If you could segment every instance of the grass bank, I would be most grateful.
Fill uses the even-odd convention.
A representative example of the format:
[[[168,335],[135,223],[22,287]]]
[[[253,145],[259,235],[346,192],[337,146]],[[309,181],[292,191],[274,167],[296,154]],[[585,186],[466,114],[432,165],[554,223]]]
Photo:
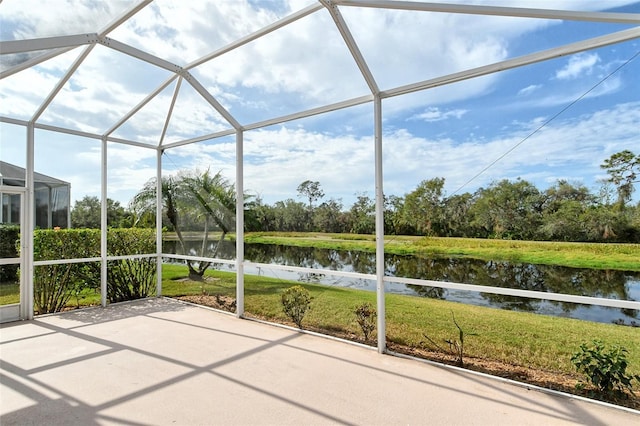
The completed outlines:
[[[465,341],[465,355],[472,358],[496,361],[518,366],[573,375],[574,370],[569,357],[578,350],[581,343],[599,339],[608,344],[620,344],[628,349],[629,372],[640,374],[640,333],[638,328],[620,326],[466,305],[459,303],[401,295],[386,294],[387,341],[416,348],[426,347],[424,334],[439,342],[457,337],[458,331],[452,321],[452,314],[467,334]],[[375,294],[367,291],[319,285],[303,284],[312,295],[312,307],[302,323],[306,327],[323,330],[328,333],[362,338],[362,334],[353,312],[355,307],[364,302],[375,304]],[[163,292],[164,296],[207,295],[221,295],[235,297],[235,273],[208,270],[206,282],[185,281],[186,268],[179,265],[163,265]],[[282,312],[280,300],[282,290],[298,283],[274,278],[246,275],[245,280],[245,309],[248,314],[276,322],[289,322]]]
[[[20,302],[20,287],[18,283],[0,283],[0,305],[14,304]]]
[[[529,241],[495,240],[463,238],[417,237],[410,236],[385,236],[385,252],[392,254],[431,255],[453,257],[466,257],[487,260],[504,260],[514,262],[553,265],[581,268],[640,271],[640,244],[584,243],[547,242]],[[344,250],[375,251],[375,235],[304,233],[290,233],[274,232],[272,233],[247,233],[244,240],[248,243],[271,244]]]

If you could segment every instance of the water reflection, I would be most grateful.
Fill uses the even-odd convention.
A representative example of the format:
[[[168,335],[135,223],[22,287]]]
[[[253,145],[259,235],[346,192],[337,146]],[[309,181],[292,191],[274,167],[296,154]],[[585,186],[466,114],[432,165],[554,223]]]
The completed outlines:
[[[392,276],[469,284],[625,300],[640,300],[640,273],[636,272],[586,269],[496,261],[485,261],[472,259],[393,255],[389,254],[385,256],[385,275]],[[584,319],[601,322],[638,323],[640,313],[634,310],[610,308],[475,292],[448,290],[441,288],[399,284],[389,284],[386,291],[436,298],[505,309]],[[255,244],[245,244],[245,260],[257,263],[274,264],[370,274],[376,274],[375,254],[366,252]],[[375,290],[375,280],[367,280],[327,276],[317,273],[303,273],[278,271],[276,276],[285,279]],[[220,253],[221,258],[232,259],[235,255],[235,243],[227,243]],[[256,273],[267,274],[263,267]],[[170,249],[165,242],[165,250]]]

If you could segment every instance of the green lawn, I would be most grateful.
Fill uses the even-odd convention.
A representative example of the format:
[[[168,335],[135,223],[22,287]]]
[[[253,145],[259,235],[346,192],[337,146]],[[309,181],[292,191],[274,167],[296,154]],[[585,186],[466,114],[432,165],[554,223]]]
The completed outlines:
[[[0,283],[0,305],[16,304],[20,302],[20,294],[19,283]]]
[[[599,339],[608,344],[620,344],[628,349],[629,371],[640,375],[640,330],[636,328],[466,305],[458,303],[410,296],[386,294],[387,338],[389,342],[419,347],[425,340],[423,333],[440,342],[446,339],[457,337],[458,332],[452,321],[452,311],[460,326],[468,333],[465,343],[465,353],[469,356],[499,361],[521,366],[566,373],[575,372],[569,358],[579,347],[581,343]],[[320,285],[302,284],[312,295],[312,308],[305,318],[303,325],[332,332],[362,335],[353,313],[355,307],[364,302],[371,302],[375,307],[375,293],[366,291]],[[298,283],[272,278],[246,275],[245,280],[245,310],[248,314],[278,322],[289,322],[282,312],[280,300],[282,290]],[[209,280],[205,283],[180,280],[186,276],[186,267],[164,264],[163,269],[163,295],[168,296],[197,295],[202,294],[235,296],[235,274],[230,272],[208,271]]]
[[[70,307],[94,306],[100,304],[100,292],[93,289],[87,288],[81,291],[76,295],[72,295],[67,304]],[[4,305],[20,303],[20,295],[19,284],[15,283],[0,283],[0,305]]]

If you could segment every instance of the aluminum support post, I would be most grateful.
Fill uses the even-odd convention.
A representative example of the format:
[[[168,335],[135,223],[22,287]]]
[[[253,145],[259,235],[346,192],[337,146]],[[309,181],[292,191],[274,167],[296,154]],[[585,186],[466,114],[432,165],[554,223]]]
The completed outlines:
[[[35,157],[35,131],[34,122],[30,121],[27,126],[26,169],[25,183],[26,187],[26,200],[23,201],[26,208],[26,212],[22,214],[25,221],[23,229],[21,231],[25,242],[24,246],[26,250],[25,263],[26,274],[23,282],[26,287],[24,293],[25,300],[21,302],[21,307],[25,310],[21,314],[24,319],[32,320],[34,316],[34,240],[35,218],[35,198],[34,179]]]
[[[157,150],[156,175],[156,250],[157,255],[156,260],[157,263],[156,268],[156,297],[162,297],[162,255],[163,249],[162,226],[162,212],[163,208],[162,197],[162,159],[163,149],[160,148]]]
[[[241,318],[244,313],[244,206],[243,161],[243,130],[238,130],[236,134],[236,317]]]
[[[108,272],[107,257],[108,246],[107,241],[107,167],[107,142],[106,137],[103,137],[101,141],[101,229],[101,243],[100,247],[101,267],[101,307],[107,307],[107,276]]]
[[[380,95],[376,94],[374,100],[375,164],[375,168],[376,216],[375,220],[376,238],[376,269],[377,283],[376,287],[377,301],[377,319],[378,353],[386,353],[386,327],[385,298],[384,277],[385,269],[384,246],[384,203],[382,157],[383,159],[382,146],[382,103]]]
[[[31,244],[28,244],[26,240],[28,236],[26,232],[27,223],[26,216],[30,213],[27,207],[27,191],[23,190],[20,194],[20,213],[19,218],[21,226],[20,232],[23,237],[20,240],[20,249],[21,257],[19,267],[21,271],[19,281],[19,293],[20,297],[19,314],[19,319],[32,319],[33,315],[30,316],[29,312],[33,313],[33,279],[29,281],[28,278],[27,257]],[[32,300],[31,304],[26,302]]]

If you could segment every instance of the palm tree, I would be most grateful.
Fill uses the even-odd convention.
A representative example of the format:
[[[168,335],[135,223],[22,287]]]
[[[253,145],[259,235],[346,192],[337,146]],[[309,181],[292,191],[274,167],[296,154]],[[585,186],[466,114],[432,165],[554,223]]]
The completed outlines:
[[[185,251],[185,246],[183,237],[180,226],[178,207],[181,182],[181,179],[170,176],[163,176],[161,187],[163,206],[164,211],[178,238],[183,254]],[[156,179],[153,178],[146,182],[142,189],[136,194],[130,202],[129,207],[136,217],[133,224],[134,228],[138,223],[140,217],[145,213],[149,213],[154,214],[156,210]]]
[[[216,257],[227,234],[234,229],[235,221],[236,199],[235,186],[223,177],[221,173],[212,174],[209,169],[202,173],[198,171],[178,173],[175,177],[162,177],[162,193],[164,212],[176,233],[182,252],[186,254],[185,238],[180,224],[183,217],[194,216],[202,218],[204,222],[202,242],[198,256],[203,257]],[[130,208],[138,215],[144,212],[155,212],[156,188],[156,182],[155,178],[148,181],[140,192],[135,195],[130,204]],[[211,264],[210,262],[188,260],[189,275],[192,279],[201,280],[206,270]],[[220,231],[220,236],[214,250],[209,252],[209,232],[212,224]],[[249,199],[249,195],[244,198]]]
[[[187,192],[187,197],[192,198],[200,212],[199,216],[204,218],[203,238],[200,253],[200,257],[216,257],[228,232],[232,231],[235,224],[236,196],[234,185],[224,178],[220,172],[212,174],[208,168],[204,173],[189,173],[182,176],[182,183]],[[192,263],[188,261],[190,276],[194,278],[201,278],[212,262],[198,262],[197,270]],[[211,253],[207,253],[209,245],[209,227],[211,221],[220,232],[219,240]]]

